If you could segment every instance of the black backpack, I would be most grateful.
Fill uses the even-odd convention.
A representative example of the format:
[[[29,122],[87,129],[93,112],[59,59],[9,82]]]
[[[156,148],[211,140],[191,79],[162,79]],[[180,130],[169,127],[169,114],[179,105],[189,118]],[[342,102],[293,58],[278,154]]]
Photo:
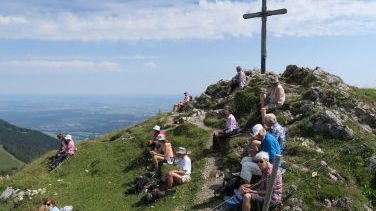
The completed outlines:
[[[166,192],[161,190],[160,185],[158,182],[154,182],[146,186],[147,192],[145,199],[147,203],[152,203],[166,196]]]
[[[125,193],[128,194],[137,194],[141,192],[144,188],[145,186],[151,182],[150,178],[147,178],[149,177],[142,175],[144,176],[139,176],[134,180],[132,185],[131,186]]]

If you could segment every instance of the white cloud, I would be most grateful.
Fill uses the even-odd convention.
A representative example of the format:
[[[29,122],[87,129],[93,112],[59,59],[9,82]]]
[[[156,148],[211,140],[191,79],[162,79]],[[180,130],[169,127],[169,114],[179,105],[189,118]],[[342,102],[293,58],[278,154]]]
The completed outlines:
[[[10,71],[8,70],[18,71],[74,71],[120,71],[121,69],[119,64],[111,62],[97,62],[78,60],[62,61],[40,60],[31,60],[27,61],[10,61],[0,62],[0,71]]]
[[[150,61],[144,64],[144,65],[149,68],[152,69],[158,68],[157,67],[157,66],[154,62]]]
[[[235,37],[252,35],[260,32],[260,18],[253,20],[243,20],[242,15],[247,12],[257,12],[261,9],[260,1],[239,2],[235,1],[208,1],[202,0],[197,3],[183,3],[179,1],[167,4],[162,1],[149,5],[150,1],[143,0],[126,2],[109,1],[82,1],[68,8],[57,9],[58,4],[55,0],[56,8],[43,6],[42,9],[31,8],[29,14],[14,10],[10,11],[11,15],[7,16],[0,16],[1,38],[18,39],[65,40],[152,40],[171,39],[219,39],[229,35]],[[376,1],[345,0],[268,0],[268,9],[288,8],[288,14],[270,17],[268,21],[268,31],[277,36],[307,36],[376,34]],[[31,4],[25,4],[24,9],[37,6]]]
[[[26,21],[23,17],[11,16],[0,16],[0,25],[11,24],[21,24],[26,23]]]

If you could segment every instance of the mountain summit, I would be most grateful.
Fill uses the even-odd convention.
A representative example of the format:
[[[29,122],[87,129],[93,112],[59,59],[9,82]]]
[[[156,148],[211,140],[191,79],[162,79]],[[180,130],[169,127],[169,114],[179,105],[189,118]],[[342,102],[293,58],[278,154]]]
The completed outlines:
[[[204,93],[195,99],[192,107],[180,113],[174,114],[169,113],[156,116],[140,123],[104,136],[96,140],[87,140],[77,145],[78,152],[68,160],[55,172],[49,174],[45,160],[55,152],[50,152],[25,167],[11,176],[11,179],[0,182],[0,192],[10,187],[23,192],[28,189],[44,190],[21,200],[17,197],[6,200],[1,206],[6,210],[29,210],[38,206],[41,198],[49,196],[55,198],[60,206],[71,205],[80,210],[138,210],[142,209],[167,210],[207,210],[221,202],[222,197],[214,197],[212,186],[220,185],[222,174],[226,169],[232,172],[239,171],[244,148],[249,142],[249,131],[252,126],[260,122],[259,89],[268,87],[269,81],[278,76],[286,94],[286,100],[282,108],[274,112],[280,122],[287,130],[287,140],[283,155],[285,172],[283,176],[283,189],[287,191],[292,184],[298,187],[297,192],[280,209],[285,210],[369,210],[376,205],[376,140],[376,89],[361,89],[347,85],[338,77],[319,68],[311,69],[289,65],[281,76],[274,73],[261,74],[258,69],[246,71],[247,85],[242,89],[235,90],[232,95],[226,95],[229,80],[222,80],[209,86]],[[123,195],[124,191],[136,177],[147,172],[146,167],[147,161],[144,150],[152,128],[157,123],[167,132],[167,136],[175,149],[181,145],[193,152],[190,156],[192,161],[192,182],[177,187],[175,195],[167,197],[151,205],[138,203],[144,194],[134,195]],[[212,132],[214,128],[223,128],[224,118],[220,110],[226,105],[231,106],[243,132],[243,136],[231,138],[222,149],[221,155],[213,160],[208,150],[211,144]],[[163,166],[163,171],[171,167]]]

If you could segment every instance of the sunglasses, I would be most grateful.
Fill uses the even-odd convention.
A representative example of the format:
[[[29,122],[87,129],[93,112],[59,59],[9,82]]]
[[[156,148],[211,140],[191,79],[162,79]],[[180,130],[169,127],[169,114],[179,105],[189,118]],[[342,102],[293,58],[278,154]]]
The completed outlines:
[[[261,160],[257,160],[256,163],[261,163],[261,164],[265,161]]]

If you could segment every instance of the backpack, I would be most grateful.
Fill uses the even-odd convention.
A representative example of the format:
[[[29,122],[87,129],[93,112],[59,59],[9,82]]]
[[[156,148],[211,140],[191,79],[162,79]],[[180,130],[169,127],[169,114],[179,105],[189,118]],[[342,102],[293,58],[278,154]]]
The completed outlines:
[[[239,188],[241,184],[241,178],[238,176],[234,176],[236,177],[228,178],[224,178],[222,185],[222,187],[220,189],[215,191],[215,194],[219,194],[232,195],[234,190]]]
[[[134,180],[132,185],[131,186],[125,193],[128,194],[137,194],[141,192],[147,184],[151,182],[149,178],[148,177],[143,175],[144,176],[139,176]]]
[[[152,203],[166,196],[166,192],[161,190],[160,186],[158,182],[154,182],[146,186],[147,192],[145,199],[146,202],[148,203]]]

